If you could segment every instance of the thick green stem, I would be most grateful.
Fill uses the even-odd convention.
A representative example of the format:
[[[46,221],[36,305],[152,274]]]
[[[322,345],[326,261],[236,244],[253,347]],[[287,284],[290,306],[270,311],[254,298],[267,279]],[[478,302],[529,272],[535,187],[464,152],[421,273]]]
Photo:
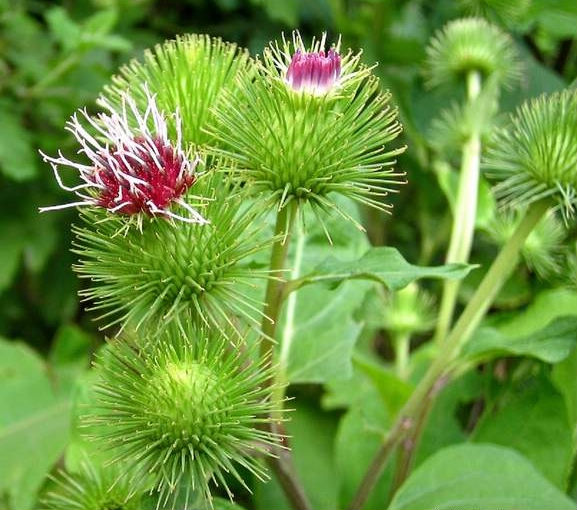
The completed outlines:
[[[531,205],[522,221],[496,258],[448,337],[441,345],[437,356],[401,411],[370,465],[349,509],[360,510],[377,482],[396,445],[409,434],[419,422],[424,422],[426,415],[426,406],[431,405],[433,400],[445,383],[453,362],[458,355],[462,347],[469,339],[482,320],[500,290],[512,273],[517,264],[520,252],[528,236],[547,211],[549,203],[544,200]]]
[[[280,315],[285,275],[285,266],[291,234],[291,230],[296,212],[296,208],[293,204],[289,204],[278,211],[276,222],[274,235],[276,240],[273,244],[272,248],[270,264],[271,277],[268,281],[265,296],[264,316],[262,320],[261,329],[262,332],[260,350],[261,357],[263,356],[269,358],[269,363],[272,362],[272,358],[275,342],[275,338],[279,315]]]
[[[473,240],[476,216],[481,149],[480,134],[476,129],[469,137],[463,146],[462,155],[462,160],[459,184],[453,216],[453,224],[450,242],[446,258],[446,263],[466,263],[469,258]],[[435,336],[435,341],[440,342],[446,337],[451,325],[461,280],[444,280],[443,292]],[[469,102],[473,102],[480,94],[481,86],[481,77],[479,71],[470,71],[467,77],[467,94]]]
[[[262,333],[260,348],[260,354],[270,366],[273,361],[276,331],[282,305],[283,291],[285,276],[285,266],[294,218],[296,213],[296,205],[289,204],[278,211],[274,234],[275,238],[272,248],[270,264],[271,276],[266,287],[264,314],[261,326]],[[276,475],[288,499],[295,510],[310,510],[311,506],[296,472],[290,450],[277,447],[274,452],[275,457],[268,457],[267,462]],[[280,417],[275,415],[268,425],[271,432],[286,435],[281,428],[280,420],[273,419]],[[279,415],[282,408],[283,394],[273,390],[273,398]],[[268,384],[273,385],[275,381],[271,380]]]

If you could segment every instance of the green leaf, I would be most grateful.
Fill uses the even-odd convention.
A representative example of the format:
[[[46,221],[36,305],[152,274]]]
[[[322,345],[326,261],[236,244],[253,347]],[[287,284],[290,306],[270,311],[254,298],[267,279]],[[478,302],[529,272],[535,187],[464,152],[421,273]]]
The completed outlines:
[[[552,381],[559,392],[563,395],[565,402],[569,418],[574,428],[577,424],[577,348],[574,348],[570,355],[564,360],[553,367],[552,376]],[[577,437],[574,439],[577,441]]]
[[[263,5],[269,16],[272,20],[277,20],[282,22],[289,27],[293,27],[298,25],[299,4],[298,0],[259,0]]]
[[[348,282],[335,291],[314,287],[304,289],[295,294],[298,298],[296,309],[297,320],[290,333],[283,336],[283,346],[289,345],[288,334],[291,335],[287,374],[291,383],[320,382],[337,378],[348,378],[351,374],[351,355],[362,325],[354,320],[353,315],[355,310],[362,301],[367,289],[366,285],[360,285]]]
[[[482,384],[482,377],[477,371],[470,371],[450,383],[439,395],[435,400],[415,456],[415,466],[419,465],[437,451],[452,444],[460,443],[466,440],[466,434],[461,414],[464,407],[480,395]]]
[[[289,420],[286,425],[290,441],[295,467],[306,493],[309,497],[313,508],[331,509],[338,507],[337,501],[339,482],[336,468],[333,461],[334,444],[336,429],[336,421],[333,415],[323,412],[303,399],[298,399],[298,404],[293,412],[288,415]],[[267,483],[257,485],[256,504],[257,509],[264,510],[290,510],[291,507],[275,479]]]
[[[412,385],[400,379],[396,374],[374,361],[365,356],[359,354],[354,357],[355,366],[364,374],[369,378],[381,396],[382,402],[388,413],[392,416],[396,415],[409,397],[413,389]]]
[[[21,256],[25,241],[23,231],[17,223],[4,219],[0,224],[0,257],[0,292],[7,288],[12,283],[20,264]]]
[[[85,30],[93,34],[104,35],[111,32],[118,20],[118,12],[114,9],[105,9],[95,13],[86,20],[83,24]]]
[[[496,409],[490,408],[486,410],[474,433],[473,441],[483,443],[494,443],[516,449],[534,464],[544,476],[561,489],[565,489],[572,462],[573,443],[572,432],[564,400],[544,377],[530,385],[524,384],[514,390],[513,394],[509,395],[501,408]]]
[[[314,283],[322,283],[331,288],[336,288],[345,280],[363,279],[373,281],[386,286],[391,290],[398,290],[412,282],[424,278],[447,279],[460,279],[466,276],[474,266],[465,264],[451,264],[433,267],[423,267],[410,264],[394,247],[375,247],[369,249],[360,259],[349,261],[344,261],[331,257],[327,259],[308,274],[299,279],[295,284],[297,288]]]
[[[76,364],[88,366],[90,354],[90,349],[93,344],[93,340],[89,335],[76,325],[72,324],[65,324],[60,327],[54,340],[50,354],[50,361],[52,365],[57,366]]]
[[[359,393],[357,400],[340,420],[335,443],[335,462],[341,482],[340,493],[340,508],[344,508],[352,499],[365,474],[368,467],[382,443],[383,437],[390,422],[390,418],[383,405],[381,396],[375,387],[365,385],[354,380],[348,380],[348,384]],[[386,500],[392,477],[392,470],[390,465],[379,481],[366,504],[365,508],[379,508],[383,501]]]
[[[0,123],[0,171],[8,177],[16,181],[22,181],[27,180],[35,176],[37,172],[37,158],[32,146],[32,141],[29,133],[22,124],[22,120],[15,110],[12,109],[7,102],[0,101],[0,118],[2,119]]]
[[[76,48],[80,43],[82,36],[82,28],[71,18],[66,10],[62,7],[53,7],[46,12],[45,17],[51,32],[65,51],[70,51]]]
[[[36,495],[46,476],[63,451],[68,440],[70,420],[69,411],[70,406],[68,401],[59,397],[53,389],[42,360],[32,351],[22,344],[0,340],[0,453],[0,493],[5,492],[13,508],[26,509],[32,508],[36,499]]]
[[[362,302],[369,285],[364,282],[347,282],[334,291],[322,286],[311,286],[290,294],[286,303],[279,327],[280,338],[279,347],[280,363],[285,369],[290,382],[323,382],[331,379],[350,377],[352,371],[351,358],[354,345],[362,326],[355,318],[355,312]],[[327,250],[337,254],[341,258],[350,260],[358,257],[368,246],[366,235],[338,216],[329,218],[326,226],[332,237],[332,246],[329,245],[325,233],[311,213],[306,218],[306,231],[299,227],[294,236],[288,266],[292,268],[291,279],[296,279],[305,272],[310,271],[326,257]],[[352,216],[359,216],[356,206],[349,201],[343,201],[341,206]]]
[[[533,357],[549,363],[556,363],[566,358],[574,347],[577,340],[577,316],[568,316],[555,319],[542,329],[527,335],[520,335],[506,334],[495,328],[489,327],[481,327],[464,347],[463,353],[468,359],[477,362],[500,356],[512,355]]]
[[[503,321],[498,321],[498,328],[502,333],[513,336],[528,335],[541,329],[548,325],[552,320],[560,317],[572,315],[577,316],[577,291],[566,288],[559,288],[543,291],[536,296],[531,304],[524,310],[519,312]]]
[[[575,503],[548,481],[521,455],[510,449],[488,444],[462,444],[445,448],[428,459],[412,474],[395,495],[388,510],[487,510],[491,509],[508,510],[541,510],[545,508],[549,510],[574,510]]]

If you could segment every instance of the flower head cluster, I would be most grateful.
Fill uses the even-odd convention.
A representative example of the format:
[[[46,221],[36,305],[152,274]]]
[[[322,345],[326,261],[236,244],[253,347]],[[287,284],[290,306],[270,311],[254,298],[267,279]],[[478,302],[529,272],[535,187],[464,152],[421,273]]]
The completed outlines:
[[[184,326],[167,330],[157,338],[147,337],[136,343],[124,339],[113,342],[97,367],[101,377],[96,389],[97,398],[94,415],[85,419],[92,431],[98,430],[97,439],[110,452],[112,462],[125,462],[137,486],[150,481],[160,494],[160,502],[175,495],[182,483],[188,493],[196,490],[209,498],[209,483],[223,486],[232,499],[224,474],[229,473],[248,489],[236,466],[241,466],[262,480],[268,477],[254,453],[269,455],[270,447],[277,446],[281,438],[260,425],[268,422],[273,408],[270,398],[272,388],[265,384],[272,374],[265,361],[253,362],[249,352],[231,348],[230,342],[220,335]]]
[[[205,223],[203,217],[184,200],[183,196],[196,180],[195,169],[199,159],[190,160],[183,148],[179,115],[175,112],[176,138],[174,142],[169,139],[166,118],[160,111],[153,96],[146,89],[147,107],[143,114],[139,111],[133,98],[125,91],[122,97],[122,106],[118,111],[104,98],[99,102],[109,113],[101,113],[94,119],[83,109],[79,113],[89,126],[84,126],[76,112],[67,124],[67,129],[76,137],[81,147],[78,152],[84,154],[91,163],[85,164],[69,160],[60,153],[58,158],[43,154],[44,160],[50,163],[60,186],[64,189],[75,193],[82,201],[40,209],[44,211],[76,206],[90,205],[100,207],[117,214],[128,215],[143,213],[150,216],[158,215],[195,223]],[[59,173],[59,166],[70,166],[78,171],[82,183],[72,187],[64,185]],[[173,204],[178,204],[187,214],[183,215],[172,210]]]
[[[508,86],[515,82],[520,77],[520,69],[517,52],[510,36],[482,18],[471,17],[452,21],[436,33],[427,49],[426,75],[430,86],[436,86],[453,82],[461,78],[470,71],[476,71],[480,73],[486,78],[490,77],[501,85]]]
[[[340,79],[341,73],[341,58],[337,50],[331,48],[325,56],[324,48],[317,52],[303,52],[299,47],[294,54],[286,73],[286,82],[296,91],[303,91],[321,96],[337,84]]]
[[[522,104],[512,116],[510,126],[497,132],[489,149],[485,165],[490,175],[501,180],[494,189],[502,204],[516,207],[524,207],[543,198],[550,197],[557,201],[565,218],[574,216],[577,205],[577,92],[572,89],[547,96],[545,95]]]

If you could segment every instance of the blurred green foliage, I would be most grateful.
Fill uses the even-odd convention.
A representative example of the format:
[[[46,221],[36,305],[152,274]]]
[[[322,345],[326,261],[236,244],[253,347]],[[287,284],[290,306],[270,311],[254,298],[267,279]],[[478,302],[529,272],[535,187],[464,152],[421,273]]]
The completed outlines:
[[[399,107],[409,148],[398,164],[409,176],[409,185],[398,195],[393,217],[367,211],[365,219],[372,244],[396,246],[411,263],[431,264],[443,261],[450,225],[450,204],[455,188],[455,154],[444,154],[430,135],[441,112],[463,96],[463,89],[431,91],[425,87],[422,72],[425,48],[432,34],[450,19],[477,13],[510,31],[523,57],[522,84],[502,95],[500,111],[509,112],[527,98],[573,85],[577,77],[577,6],[576,0],[317,0],[0,0],[0,338],[0,371],[0,508],[31,508],[46,473],[60,456],[69,436],[70,394],[79,391],[76,381],[93,350],[103,341],[93,326],[90,313],[80,308],[77,294],[80,284],[72,269],[70,224],[76,220],[75,210],[39,215],[38,207],[66,202],[47,164],[43,164],[37,150],[51,154],[75,151],[74,140],[62,128],[74,110],[85,105],[92,111],[97,94],[119,66],[158,42],[185,32],[207,33],[238,42],[257,54],[269,40],[298,27],[307,36],[326,30],[331,37],[342,33],[344,47],[363,48],[366,63],[380,63],[375,70]],[[484,416],[473,440],[509,445],[540,466],[543,476],[576,497],[574,457],[577,390],[575,383],[576,349],[558,356],[553,368],[532,352],[521,352],[529,357],[514,360],[503,374],[501,362],[487,355],[487,366],[474,382],[454,387],[439,401],[430,421],[444,434],[424,438],[422,448],[428,455],[449,444],[465,440],[476,412],[473,401],[482,394],[485,408],[495,412]],[[320,415],[318,406],[300,406],[294,419],[296,464],[316,467],[303,470],[306,486],[317,493],[318,505],[343,505],[349,500],[383,428],[410,390],[410,383],[395,381],[374,359],[354,358],[355,371],[350,398],[338,383],[330,384],[323,403],[331,412]],[[527,304],[568,279],[563,275],[546,284],[526,267],[514,276],[499,297],[484,340],[502,355],[515,356],[519,353],[499,351],[499,337],[511,322],[510,309]],[[533,413],[544,413],[549,416],[543,430],[518,438],[515,433]],[[495,245],[483,237],[475,245],[471,261],[485,265],[495,254]],[[263,508],[283,501],[273,485],[259,489],[254,504]],[[495,209],[487,188],[483,183],[479,223],[486,224]],[[561,437],[572,453],[542,448],[543,433]],[[465,282],[462,299],[466,299],[482,275],[475,273]],[[425,348],[415,356],[415,375],[429,357]],[[383,332],[379,331],[381,358],[391,357]],[[15,437],[13,427],[24,416],[32,422]],[[378,486],[373,506],[382,502],[387,489]],[[361,335],[361,347],[374,337],[375,328]],[[300,390],[317,403],[317,388]],[[393,502],[401,509],[410,485]],[[355,438],[367,452],[349,451]],[[390,472],[380,484],[390,484]],[[27,459],[28,471],[22,468],[22,458]],[[566,236],[575,239],[575,227]],[[460,458],[456,449],[448,458]],[[320,451],[310,458],[310,448]]]

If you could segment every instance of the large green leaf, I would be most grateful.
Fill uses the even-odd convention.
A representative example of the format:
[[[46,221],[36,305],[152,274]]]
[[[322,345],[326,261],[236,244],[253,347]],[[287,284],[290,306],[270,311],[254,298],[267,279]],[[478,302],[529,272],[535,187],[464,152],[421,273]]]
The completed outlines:
[[[374,281],[386,286],[391,290],[399,290],[415,280],[424,278],[447,279],[460,279],[466,276],[474,266],[465,264],[451,264],[433,267],[423,267],[410,264],[394,247],[375,247],[370,249],[358,259],[345,261],[330,257],[323,262],[310,273],[300,278],[294,285],[298,288],[315,283],[322,283],[333,289],[344,281],[357,279]]]
[[[377,389],[367,381],[356,377],[342,384],[347,384],[357,392],[356,400],[340,420],[335,443],[335,462],[341,483],[340,490],[340,508],[344,508],[351,501],[371,462],[382,443],[383,437],[390,422],[390,418],[383,405],[382,398]],[[392,466],[388,466],[371,495],[365,506],[369,508],[379,508],[387,496],[392,478]]]
[[[511,391],[503,405],[496,409],[488,407],[474,432],[473,440],[477,442],[498,444],[516,449],[530,460],[547,478],[561,489],[565,488],[572,462],[573,443],[572,432],[564,399],[544,377],[529,384],[526,383]]]
[[[281,365],[285,368],[289,382],[322,382],[339,377],[346,378],[352,374],[351,358],[354,345],[362,325],[354,319],[355,312],[362,302],[369,285],[365,282],[347,282],[334,291],[323,286],[311,286],[292,293],[288,297],[279,327],[279,351]],[[304,272],[309,272],[323,260],[328,251],[345,260],[356,259],[368,248],[368,241],[365,234],[340,217],[328,217],[326,226],[331,235],[330,245],[322,228],[312,215],[307,217],[305,228],[298,228],[293,240],[288,265],[291,269],[290,279],[298,279]],[[343,206],[351,216],[358,216],[355,205],[344,201]]]
[[[504,510],[573,510],[576,504],[542,476],[527,459],[510,449],[490,444],[462,444],[445,448],[434,455],[417,468],[395,495],[388,510],[491,510],[495,509]]]
[[[533,333],[517,335],[503,333],[499,329],[491,327],[484,327],[479,329],[465,346],[462,353],[470,360],[478,362],[500,356],[510,355],[515,356],[527,356],[536,358],[549,363],[556,363],[566,358],[574,347],[577,340],[577,316],[558,317],[543,328]]]
[[[336,428],[336,421],[335,416],[322,411],[304,399],[298,397],[295,411],[287,415],[289,420],[286,425],[296,470],[306,493],[310,499],[312,508],[327,509],[333,509],[338,507],[337,501],[339,485],[339,480],[333,457]],[[256,510],[291,510],[291,506],[288,502],[277,481],[273,478],[269,483],[259,483],[256,488]]]
[[[12,507],[25,510],[33,507],[39,489],[49,471],[62,453],[68,440],[70,420],[69,403],[66,399],[60,398],[53,388],[42,360],[31,350],[22,344],[0,340],[0,493],[5,492]]]
[[[564,360],[553,367],[552,376],[552,381],[560,393],[564,396],[570,420],[574,427],[577,426],[577,348],[574,348],[570,355]],[[577,432],[575,439],[577,442]]]
[[[497,322],[498,327],[501,332],[508,335],[528,335],[537,331],[545,327],[554,319],[565,316],[577,316],[577,291],[566,288],[557,288],[540,292],[526,309]]]

